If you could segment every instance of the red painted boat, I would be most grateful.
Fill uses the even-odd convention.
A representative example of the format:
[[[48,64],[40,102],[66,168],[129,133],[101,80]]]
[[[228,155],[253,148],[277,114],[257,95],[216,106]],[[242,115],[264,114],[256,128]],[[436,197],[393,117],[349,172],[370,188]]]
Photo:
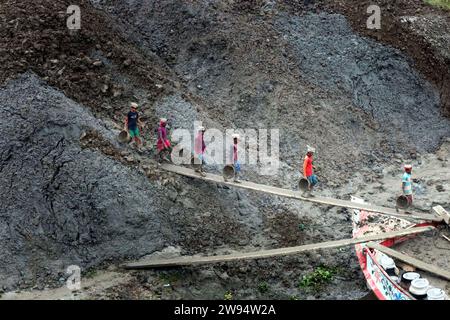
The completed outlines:
[[[389,275],[380,262],[388,256],[378,250],[366,247],[365,243],[355,245],[356,254],[367,282],[368,288],[373,291],[377,298],[381,300],[416,300],[413,295],[409,292],[401,282],[401,273],[406,271],[397,269],[397,276]],[[403,219],[372,212],[360,210],[354,210],[352,218],[353,226],[353,237],[366,236],[386,232],[395,231],[422,226],[435,225],[432,223],[427,223],[415,224]],[[400,237],[383,240],[377,243],[387,247],[392,247],[418,235],[409,235]],[[443,287],[442,280],[436,281],[432,280],[432,284]],[[352,197],[352,201],[357,202],[364,202],[364,200]],[[449,294],[442,288],[444,295],[444,299],[448,299]],[[434,278],[432,275],[426,274],[427,279]],[[400,275],[400,280],[396,277]]]

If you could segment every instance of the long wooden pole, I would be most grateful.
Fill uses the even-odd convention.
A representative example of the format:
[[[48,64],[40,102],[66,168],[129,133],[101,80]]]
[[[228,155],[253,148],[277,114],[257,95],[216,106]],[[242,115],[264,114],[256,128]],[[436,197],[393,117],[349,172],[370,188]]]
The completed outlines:
[[[411,214],[405,214],[399,213],[394,209],[384,207],[358,203],[344,200],[322,197],[318,196],[310,197],[303,197],[300,192],[276,187],[258,184],[252,182],[244,181],[237,183],[230,181],[225,182],[222,176],[207,173],[205,177],[201,176],[193,170],[188,168],[169,164],[165,164],[160,167],[167,171],[188,177],[195,178],[207,181],[255,191],[268,193],[289,198],[321,204],[363,210],[371,212],[375,212],[397,217],[416,220],[441,222],[444,219],[435,215],[426,215],[417,213]]]
[[[209,263],[213,263],[253,259],[266,258],[291,255],[307,251],[320,249],[333,248],[356,244],[366,242],[392,238],[413,234],[423,233],[434,229],[431,225],[426,227],[417,227],[396,231],[360,237],[356,238],[331,241],[286,248],[265,250],[245,253],[239,253],[226,255],[208,256],[204,257],[188,256],[171,259],[158,259],[147,261],[138,262],[126,264],[123,267],[127,269],[142,269],[162,267],[194,265]]]

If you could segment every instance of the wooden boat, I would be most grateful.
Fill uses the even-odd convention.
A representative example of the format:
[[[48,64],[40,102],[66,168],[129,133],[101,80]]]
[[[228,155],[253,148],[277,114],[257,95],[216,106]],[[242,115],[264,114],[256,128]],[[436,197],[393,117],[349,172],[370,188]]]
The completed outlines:
[[[403,282],[402,275],[408,271],[412,271],[410,266],[372,247],[367,243],[355,244],[356,255],[367,282],[368,288],[373,291],[376,297],[381,300],[417,300],[414,296],[408,289],[408,285]],[[355,209],[352,216],[353,228],[353,237],[367,236],[384,232],[396,231],[423,226],[435,226],[440,223],[434,222],[427,222],[416,224],[401,218],[389,216],[382,214]],[[415,272],[420,274],[421,278],[427,279],[431,287],[441,289],[444,295],[444,299],[448,300],[449,295],[450,281],[443,279],[429,272],[417,269]],[[392,247],[399,248],[405,241],[421,235],[409,235],[400,237],[388,239],[377,242],[377,244],[387,248]],[[389,275],[383,266],[381,261],[386,261],[386,257],[393,258],[395,265],[396,275]],[[362,203],[365,201],[352,197],[352,201]]]

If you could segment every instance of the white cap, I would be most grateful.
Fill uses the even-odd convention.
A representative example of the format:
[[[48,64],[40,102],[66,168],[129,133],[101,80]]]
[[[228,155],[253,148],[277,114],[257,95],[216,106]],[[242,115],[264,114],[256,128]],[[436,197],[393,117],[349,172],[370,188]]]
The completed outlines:
[[[198,126],[198,131],[205,131],[205,127],[201,126],[199,128]]]
[[[315,148],[311,147],[312,146],[307,145],[307,152],[313,152],[314,153],[315,152]]]
[[[233,134],[232,137],[234,140],[235,138],[238,139],[240,138],[239,134]]]
[[[408,169],[412,169],[412,165],[408,164],[407,164],[403,166],[405,167],[403,168]]]
[[[163,123],[167,122],[167,119],[166,118],[160,118],[160,122],[165,122]]]
[[[130,106],[134,108],[138,108],[138,104],[134,102],[132,102],[131,101]]]

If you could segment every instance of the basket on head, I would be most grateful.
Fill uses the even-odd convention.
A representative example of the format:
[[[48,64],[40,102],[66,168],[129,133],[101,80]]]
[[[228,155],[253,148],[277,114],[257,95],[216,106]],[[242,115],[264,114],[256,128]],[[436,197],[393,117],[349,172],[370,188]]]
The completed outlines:
[[[235,174],[235,170],[233,165],[226,165],[223,170],[223,174],[224,178],[229,179],[233,178]]]
[[[119,133],[118,138],[119,142],[124,143],[128,143],[131,139],[130,135],[129,135],[128,131],[124,130],[123,130]]]
[[[396,204],[398,208],[404,209],[408,207],[408,200],[406,196],[402,195],[397,198]]]
[[[309,181],[305,178],[301,178],[299,182],[299,189],[303,191],[307,191],[309,188]]]

